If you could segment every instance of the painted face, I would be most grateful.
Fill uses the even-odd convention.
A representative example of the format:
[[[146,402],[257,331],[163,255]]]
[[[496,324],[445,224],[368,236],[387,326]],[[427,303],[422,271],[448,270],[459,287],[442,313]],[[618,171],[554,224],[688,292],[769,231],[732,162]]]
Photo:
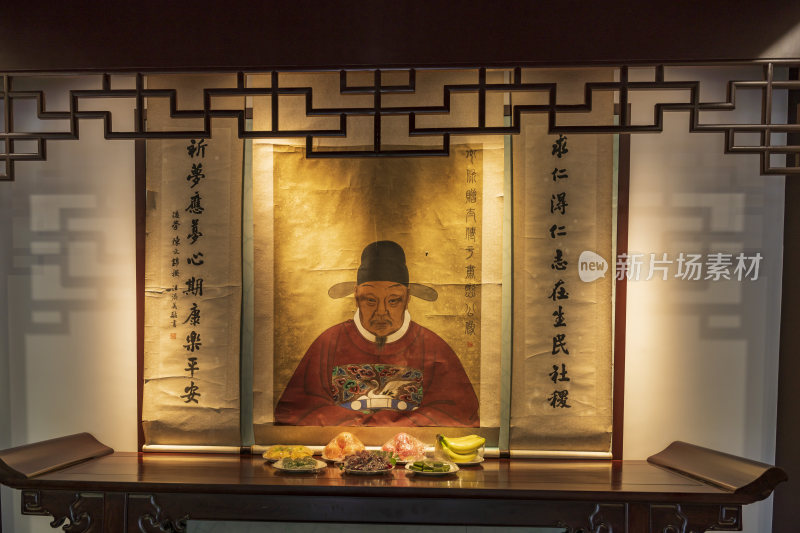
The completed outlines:
[[[383,281],[370,281],[356,286],[356,300],[360,313],[360,319],[363,327],[371,333],[379,337],[385,337],[397,331],[402,327],[408,300],[408,289],[405,285],[393,282]]]

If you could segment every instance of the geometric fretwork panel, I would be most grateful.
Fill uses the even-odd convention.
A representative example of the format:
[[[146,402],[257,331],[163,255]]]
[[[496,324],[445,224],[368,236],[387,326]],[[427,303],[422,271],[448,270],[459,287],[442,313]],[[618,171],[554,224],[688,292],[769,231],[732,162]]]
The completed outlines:
[[[331,92],[356,103],[329,105],[318,87],[285,82],[289,77],[300,74],[292,71],[238,72],[229,88],[203,88],[204,104],[200,109],[182,109],[176,90],[146,88],[147,73],[135,73],[135,82],[130,88],[112,88],[112,74],[86,74],[100,78],[99,88],[70,90],[68,110],[49,111],[44,90],[17,89],[18,82],[30,74],[0,74],[0,111],[3,125],[0,134],[0,180],[13,180],[16,162],[45,160],[48,141],[78,139],[80,121],[87,119],[103,120],[105,139],[153,139],[210,137],[213,118],[237,118],[239,138],[299,138],[305,140],[307,157],[367,157],[448,155],[452,135],[518,135],[525,116],[535,114],[546,116],[551,134],[607,133],[612,134],[661,133],[665,111],[689,113],[690,132],[723,132],[725,153],[757,154],[760,158],[762,174],[799,174],[800,147],[774,141],[800,131],[800,125],[773,122],[772,112],[774,91],[800,90],[800,81],[775,80],[775,67],[797,67],[786,62],[764,64],[758,79],[728,81],[726,97],[720,101],[700,101],[700,81],[666,81],[664,65],[653,66],[652,81],[630,81],[628,66],[616,67],[614,80],[584,84],[583,102],[561,102],[558,84],[536,74],[536,69],[519,67],[499,69],[477,68],[449,71],[462,74],[460,82],[442,84],[436,92],[436,103],[414,101],[413,96],[424,91],[421,81],[431,69],[378,69],[327,71],[308,74],[338,78]],[[756,91],[760,95],[761,119],[758,123],[702,122],[703,112],[735,111],[739,93]],[[196,128],[155,132],[147,128],[146,113],[148,99],[168,99],[171,118],[197,120]],[[653,90],[681,95],[679,100],[653,104],[651,123],[632,124],[628,103],[636,92]],[[594,93],[612,90],[619,109],[617,122],[600,125],[580,122],[580,116],[591,114]],[[135,102],[134,126],[125,132],[115,129],[111,111],[98,109],[97,103],[110,98],[124,98]],[[20,131],[15,125],[15,110],[17,102],[27,102],[40,122],[59,121],[69,126],[57,131]],[[399,119],[407,139],[427,139],[426,143],[400,145],[387,142],[384,132],[390,121],[396,126]],[[248,103],[259,98],[268,104],[269,116],[248,126]],[[328,139],[350,139],[356,129],[364,129],[365,119],[371,130],[368,136],[351,146],[344,144],[332,147],[320,141]],[[453,121],[456,100],[462,116],[464,105],[470,106],[472,121],[464,125]],[[287,99],[294,99],[293,112],[310,121],[310,125],[297,126],[302,120],[286,120]],[[313,120],[328,120],[324,127]],[[792,162],[788,164],[775,164],[776,160]],[[409,103],[396,103],[407,96]]]

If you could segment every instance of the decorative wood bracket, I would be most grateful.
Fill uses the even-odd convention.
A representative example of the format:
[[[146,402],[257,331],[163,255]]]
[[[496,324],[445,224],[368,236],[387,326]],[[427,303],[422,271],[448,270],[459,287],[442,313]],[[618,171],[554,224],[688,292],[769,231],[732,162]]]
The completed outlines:
[[[52,528],[59,528],[68,533],[101,533],[103,528],[103,508],[104,498],[102,494],[86,494],[78,492],[60,491],[22,491],[22,515],[52,516],[54,520],[49,523]]]
[[[712,505],[675,504],[673,505],[650,505],[650,531],[662,533],[702,533],[708,531],[740,531],[742,526],[741,519],[741,506],[720,505],[717,509]]]
[[[190,514],[186,513],[176,519],[172,517],[169,510],[165,510],[163,506],[159,504],[155,495],[137,495],[128,495],[128,505],[129,525],[129,530],[133,531],[134,526],[142,533],[185,533],[187,528],[187,523]],[[135,525],[130,524],[131,519],[136,520]]]

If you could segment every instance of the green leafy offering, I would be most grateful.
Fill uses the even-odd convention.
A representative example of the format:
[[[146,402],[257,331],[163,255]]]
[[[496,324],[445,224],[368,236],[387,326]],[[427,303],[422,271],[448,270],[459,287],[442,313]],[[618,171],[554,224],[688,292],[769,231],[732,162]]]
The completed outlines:
[[[288,469],[305,469],[314,468],[316,465],[316,460],[311,457],[301,457],[296,459],[288,458],[284,458],[282,464],[283,468]]]
[[[418,472],[437,472],[441,473],[445,472],[449,472],[451,468],[449,464],[437,461],[429,461],[414,461],[409,468],[410,470]]]

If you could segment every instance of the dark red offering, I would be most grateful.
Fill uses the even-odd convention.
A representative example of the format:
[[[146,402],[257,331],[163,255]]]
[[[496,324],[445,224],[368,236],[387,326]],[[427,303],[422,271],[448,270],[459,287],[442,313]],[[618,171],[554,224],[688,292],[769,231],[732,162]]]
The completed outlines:
[[[341,464],[341,468],[346,471],[369,472],[378,472],[393,469],[394,461],[390,453],[379,451],[370,451],[362,450],[346,457]]]

